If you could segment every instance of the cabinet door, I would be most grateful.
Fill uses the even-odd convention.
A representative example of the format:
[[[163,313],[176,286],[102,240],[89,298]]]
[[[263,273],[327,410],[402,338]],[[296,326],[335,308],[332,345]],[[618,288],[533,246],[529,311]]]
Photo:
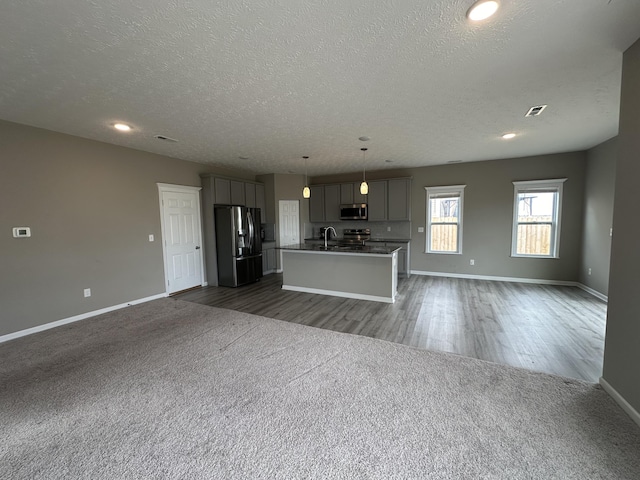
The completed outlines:
[[[270,249],[267,251],[268,269],[271,271],[276,271],[277,269],[277,262],[276,249]]]
[[[368,221],[382,221],[387,219],[387,181],[369,181],[368,208]]]
[[[231,204],[231,184],[230,180],[219,178],[214,178],[214,186],[215,194],[214,196],[216,204],[225,204],[227,205]]]
[[[269,272],[268,255],[266,254],[270,251],[268,250],[263,250],[262,255],[262,266],[263,274],[265,274]]]
[[[407,269],[407,252],[404,250],[400,250],[398,253],[398,273],[401,274],[406,275]]]
[[[410,220],[410,179],[403,178],[388,180],[388,220]]]
[[[263,223],[270,223],[267,217],[265,195],[265,189],[264,185],[260,184],[255,184],[255,206],[261,210],[261,218]]]
[[[340,204],[354,204],[354,184],[350,183],[340,184]]]
[[[324,187],[324,207],[325,221],[330,222],[340,221],[340,185],[328,185]]]
[[[230,183],[231,203],[234,205],[238,205],[245,206],[245,186],[244,182],[232,180]]]
[[[245,183],[244,187],[245,189],[245,205],[250,208],[256,207],[256,185],[251,183]]]
[[[324,186],[310,186],[310,191],[311,195],[309,199],[309,214],[310,222],[314,223],[321,222],[325,222],[324,211]]]

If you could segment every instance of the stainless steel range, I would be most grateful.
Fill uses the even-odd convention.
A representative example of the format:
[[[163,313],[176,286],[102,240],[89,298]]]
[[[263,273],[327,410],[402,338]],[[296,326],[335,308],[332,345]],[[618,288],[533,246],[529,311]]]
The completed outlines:
[[[344,229],[343,234],[343,238],[339,240],[339,244],[350,245],[365,245],[366,241],[370,240],[371,236],[370,228],[364,228],[362,229]]]

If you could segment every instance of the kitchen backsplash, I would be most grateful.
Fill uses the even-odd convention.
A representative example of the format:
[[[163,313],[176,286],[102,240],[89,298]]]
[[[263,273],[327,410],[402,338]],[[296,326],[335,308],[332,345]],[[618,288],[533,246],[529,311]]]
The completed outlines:
[[[411,238],[411,221],[401,222],[397,221],[389,222],[347,221],[341,221],[332,223],[310,223],[304,224],[304,238],[319,238],[320,234],[320,227],[331,226],[335,228],[339,238],[342,238],[344,229],[354,229],[371,228],[371,238],[407,239]]]

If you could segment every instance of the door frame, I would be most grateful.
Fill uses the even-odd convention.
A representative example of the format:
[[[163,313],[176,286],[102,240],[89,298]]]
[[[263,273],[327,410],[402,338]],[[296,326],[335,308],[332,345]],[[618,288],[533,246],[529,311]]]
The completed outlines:
[[[201,286],[206,286],[205,276],[204,253],[203,234],[202,227],[203,223],[200,193],[202,187],[189,186],[161,183],[157,183],[159,199],[161,231],[161,238],[163,254],[163,262],[164,278],[165,294],[170,296],[168,285],[169,284],[166,245],[166,240],[163,199],[163,193],[167,192],[188,193],[195,193],[197,214],[199,222],[198,229],[198,238],[200,247],[199,252],[199,259],[201,271],[201,278],[200,280]]]

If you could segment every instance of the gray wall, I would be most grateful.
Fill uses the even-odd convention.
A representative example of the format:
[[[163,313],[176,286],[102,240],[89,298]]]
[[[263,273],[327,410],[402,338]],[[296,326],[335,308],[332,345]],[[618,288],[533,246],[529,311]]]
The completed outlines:
[[[639,290],[640,252],[639,244],[640,232],[640,222],[638,222],[638,181],[640,177],[640,79],[640,39],[624,53],[623,62],[621,105],[618,140],[619,144],[619,155],[616,170],[616,176],[608,312],[603,377],[611,386],[617,390],[636,411],[640,413],[640,303],[638,299]]]
[[[0,248],[2,252],[0,286],[0,335],[6,334],[99,309],[165,292],[158,191],[155,182],[200,186],[199,172],[215,172],[206,166],[7,122],[0,121],[0,155],[2,167],[0,178]],[[32,238],[14,239],[11,228],[28,225],[32,230]],[[92,288],[92,297],[83,298],[83,288]],[[155,236],[156,242],[148,242],[149,233]],[[222,174],[229,175],[235,172],[217,170]]]
[[[373,179],[412,176],[412,196],[411,270],[423,271],[566,281],[577,281],[579,274],[583,211],[584,182],[586,162],[586,152],[578,152],[521,158],[417,168],[367,172],[367,179]],[[568,178],[564,185],[560,253],[560,259],[511,258],[510,254],[512,230],[514,181],[560,178]],[[466,184],[464,206],[463,255],[425,254],[425,233],[418,233],[418,227],[426,227],[426,186]],[[312,184],[357,180],[360,174],[342,176],[313,177]],[[475,266],[469,266],[469,259],[475,259]]]
[[[579,277],[579,282],[604,295],[608,295],[608,291],[611,245],[610,231],[613,220],[613,207],[615,187],[615,169],[618,152],[618,139],[615,137],[588,151],[585,184],[583,235],[583,244]]]

